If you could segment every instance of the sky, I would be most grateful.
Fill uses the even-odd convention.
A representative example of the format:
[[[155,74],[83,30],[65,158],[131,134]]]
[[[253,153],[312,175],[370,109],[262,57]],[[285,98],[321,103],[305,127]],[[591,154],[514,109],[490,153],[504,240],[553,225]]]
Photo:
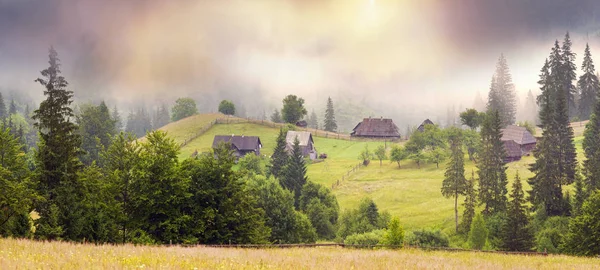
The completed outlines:
[[[585,43],[590,43],[592,54],[600,50],[600,18],[595,10],[600,10],[600,1],[536,0],[513,1],[509,0],[272,0],[173,1],[143,0],[120,1],[18,0],[0,0],[0,91],[25,93],[35,100],[41,100],[43,89],[33,81],[46,66],[48,48],[53,45],[62,61],[63,73],[79,102],[106,100],[126,109],[142,104],[172,103],[178,97],[189,96],[197,100],[201,111],[215,110],[219,99],[227,98],[242,106],[251,117],[281,106],[284,95],[295,94],[304,98],[309,109],[323,110],[328,95],[344,104],[353,103],[366,107],[370,113],[394,118],[398,125],[417,124],[425,118],[439,118],[449,107],[470,108],[477,92],[486,97],[497,59],[502,52],[507,58],[516,89],[522,100],[528,90],[537,91],[538,73],[555,39],[561,40],[568,30],[571,34],[579,67]]]

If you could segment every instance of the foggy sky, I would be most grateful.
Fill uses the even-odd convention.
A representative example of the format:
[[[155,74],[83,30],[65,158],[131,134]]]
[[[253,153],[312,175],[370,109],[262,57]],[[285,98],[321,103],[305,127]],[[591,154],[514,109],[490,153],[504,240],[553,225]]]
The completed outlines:
[[[447,107],[470,107],[477,90],[486,98],[496,61],[502,52],[507,58],[517,90],[521,96],[530,89],[536,92],[538,73],[555,39],[561,40],[567,30],[571,32],[579,68],[585,42],[589,42],[594,56],[600,53],[599,24],[594,10],[600,10],[600,1],[535,0],[521,1],[439,0],[435,1],[385,0],[326,0],[250,1],[236,0],[214,1],[133,1],[0,0],[0,90],[26,92],[36,100],[41,100],[43,89],[33,81],[46,66],[48,46],[54,46],[62,61],[64,74],[79,101],[96,101],[103,99],[126,108],[141,103],[173,102],[177,97],[190,96],[197,100],[202,111],[216,110],[215,100],[227,98],[242,106],[250,116],[258,116],[264,110],[269,114],[286,94],[296,94],[307,99],[307,108],[322,112],[327,97],[359,104],[375,114],[394,118],[398,125],[416,124],[426,117],[434,119],[445,114]]]

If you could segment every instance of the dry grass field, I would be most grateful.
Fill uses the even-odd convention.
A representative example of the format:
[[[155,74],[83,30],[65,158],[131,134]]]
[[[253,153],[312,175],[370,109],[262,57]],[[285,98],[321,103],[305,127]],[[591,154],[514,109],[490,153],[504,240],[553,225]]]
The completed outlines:
[[[327,247],[319,248],[263,249],[236,249],[197,247],[158,247],[126,245],[122,246],[79,244],[56,242],[39,242],[27,240],[0,239],[0,269],[546,269],[600,269],[600,259],[563,256],[530,256],[497,254],[474,252],[458,252],[426,251],[411,249],[389,250],[362,250]]]

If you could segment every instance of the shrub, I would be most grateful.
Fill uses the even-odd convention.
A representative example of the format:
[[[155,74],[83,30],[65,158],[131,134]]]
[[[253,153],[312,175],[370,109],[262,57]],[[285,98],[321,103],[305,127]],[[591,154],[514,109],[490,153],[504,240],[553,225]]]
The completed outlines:
[[[449,247],[449,241],[448,236],[443,233],[439,230],[428,230],[424,229],[422,230],[418,230],[411,233],[407,235],[406,239],[406,243],[412,246],[435,247]]]
[[[351,245],[357,245],[374,246],[380,243],[385,234],[385,230],[375,230],[369,232],[357,234],[359,233],[357,233],[350,235],[344,240],[344,244]]]
[[[471,224],[469,235],[469,241],[471,248],[482,250],[481,249],[485,246],[487,238],[488,232],[485,222],[481,214],[476,214]]]
[[[383,236],[382,241],[383,239],[382,244],[400,247],[404,246],[403,245],[404,239],[404,231],[400,224],[399,218],[395,217],[389,222],[389,223],[387,227],[389,227],[388,228]]]

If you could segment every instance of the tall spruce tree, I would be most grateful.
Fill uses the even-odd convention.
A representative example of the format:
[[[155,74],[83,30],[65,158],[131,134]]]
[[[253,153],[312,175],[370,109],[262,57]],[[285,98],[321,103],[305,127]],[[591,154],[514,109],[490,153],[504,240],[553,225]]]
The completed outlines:
[[[109,110],[103,100],[98,106],[91,104],[86,104],[80,107],[80,114],[75,118],[79,127],[79,132],[82,137],[82,143],[81,147],[85,152],[81,159],[84,164],[89,166],[94,161],[99,162],[100,152],[105,149],[110,145],[111,137],[115,135],[116,133],[115,123],[110,114]]]
[[[475,181],[476,183],[475,174],[473,170],[471,177],[467,182],[465,190],[465,199],[463,205],[464,208],[462,221],[459,226],[459,232],[466,234],[468,234],[473,219],[475,214],[475,208],[477,205],[477,191],[475,187]]]
[[[502,53],[498,60],[495,73],[492,79],[488,100],[487,109],[493,111],[498,111],[501,119],[502,127],[509,125],[514,124],[516,119],[516,95],[509,68],[506,59]]]
[[[289,157],[286,165],[283,170],[283,175],[279,179],[282,186],[287,189],[293,192],[295,200],[295,205],[296,209],[299,209],[299,199],[302,191],[302,187],[306,184],[307,180],[306,174],[307,170],[303,155],[300,147],[298,138],[295,138],[293,147]]]
[[[317,115],[313,109],[309,117],[308,121],[308,125],[309,127],[314,129],[318,129],[318,120]]]
[[[0,119],[6,119],[8,116],[6,106],[4,100],[4,99],[1,93],[0,94]]]
[[[112,119],[115,123],[115,127],[116,131],[120,131],[123,130],[123,121],[117,108],[116,105],[115,105],[111,114],[112,118]]]
[[[166,125],[170,122],[170,117],[169,112],[165,104],[163,103],[155,110],[154,115],[152,120],[152,124],[155,130]]]
[[[583,146],[584,153],[586,158],[583,162],[584,172],[587,187],[591,191],[596,189],[600,189],[600,102],[596,101],[594,105],[594,109],[589,121],[586,125],[584,133]],[[600,91],[596,94],[600,95]]]
[[[531,90],[529,90],[527,94],[523,109],[523,118],[527,121],[533,124],[537,123],[538,108],[536,104],[536,100]]]
[[[271,162],[269,170],[271,175],[278,179],[282,176],[283,170],[287,163],[288,159],[288,155],[286,151],[286,132],[281,127],[278,136],[276,140],[276,145],[273,153],[271,157]]]
[[[508,205],[506,222],[502,228],[501,235],[501,248],[505,250],[514,251],[528,251],[532,249],[534,241],[534,236],[529,223],[527,211],[525,204],[526,202],[520,178],[517,171],[514,182],[513,182],[511,195],[512,199]]]
[[[597,76],[596,77],[595,69],[591,55],[589,44],[586,45],[582,67],[584,74],[580,76],[577,85],[581,93],[579,104],[579,116],[580,120],[588,120],[590,117],[597,101],[597,97],[600,91],[600,83]]]
[[[33,119],[37,121],[34,126],[38,128],[40,136],[39,149],[36,155],[37,192],[46,199],[36,208],[41,218],[36,220],[38,229],[36,231],[37,237],[45,239],[55,239],[60,237],[70,239],[77,239],[78,228],[81,223],[78,203],[81,199],[80,185],[77,178],[77,171],[83,166],[78,158],[80,152],[81,138],[77,132],[78,126],[71,121],[74,117],[73,111],[70,107],[74,92],[67,90],[68,84],[64,77],[60,75],[60,62],[57,52],[51,47],[49,51],[49,67],[41,72],[42,78],[35,80],[45,87],[44,93],[47,98],[43,101],[34,113]]]
[[[15,102],[14,99],[11,99],[11,100],[8,113],[9,113],[9,116],[17,113],[17,107]]]
[[[563,92],[566,101],[566,105],[567,115],[568,119],[577,115],[577,110],[575,100],[577,90],[573,83],[576,79],[576,66],[574,62],[577,55],[571,51],[572,42],[571,42],[569,33],[568,31],[565,35],[561,49],[562,52],[561,57],[560,75],[558,77],[562,84]]]
[[[481,149],[480,162],[477,164],[479,177],[479,195],[480,203],[485,205],[483,212],[486,215],[494,214],[505,211],[506,207],[507,182],[506,167],[504,161],[505,155],[505,149],[501,140],[502,134],[502,122],[498,111],[489,111],[486,115],[483,122],[481,130]]]
[[[541,70],[540,79],[538,83],[542,92],[538,97],[538,104],[540,107],[539,116],[542,127],[542,138],[538,141],[534,151],[535,163],[530,166],[530,171],[536,174],[527,181],[532,188],[529,192],[529,199],[535,210],[541,209],[545,209],[547,215],[559,215],[563,213],[562,202],[562,193],[560,183],[560,173],[558,169],[558,161],[555,157],[557,156],[559,140],[555,131],[556,122],[554,118],[555,112],[555,91],[553,81],[549,70],[551,62],[555,62],[559,51],[558,42],[556,42],[549,62],[547,59]]]
[[[324,121],[324,129],[327,131],[331,132],[335,132],[337,129],[337,124],[335,119],[335,115],[333,103],[331,97],[328,97]]]
[[[442,195],[446,197],[454,197],[455,223],[455,229],[457,233],[459,228],[458,215],[458,195],[464,195],[467,189],[468,184],[464,174],[464,154],[462,150],[462,137],[461,130],[455,127],[450,129],[448,136],[448,140],[450,145],[451,154],[450,161],[447,166],[441,190]]]

